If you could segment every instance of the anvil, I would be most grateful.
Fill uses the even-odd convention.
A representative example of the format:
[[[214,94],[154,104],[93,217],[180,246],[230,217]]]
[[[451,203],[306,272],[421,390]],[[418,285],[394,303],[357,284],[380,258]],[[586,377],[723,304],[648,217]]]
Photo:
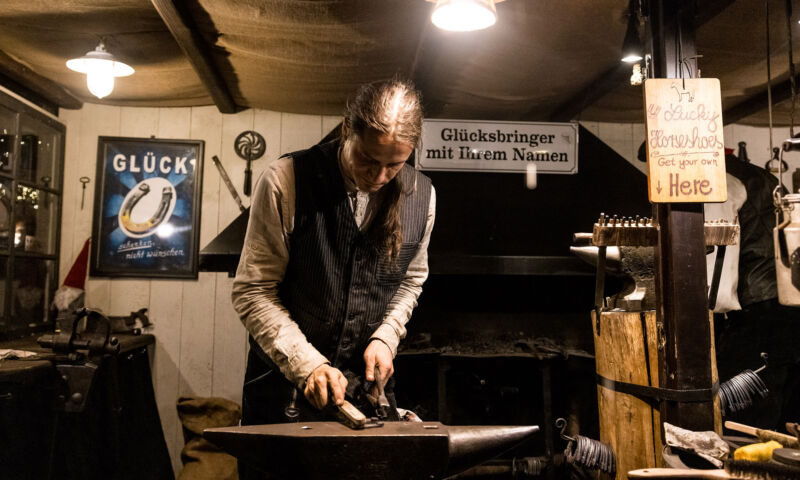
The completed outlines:
[[[539,431],[539,426],[447,426],[437,422],[387,422],[380,427],[354,430],[335,422],[306,422],[206,429],[203,434],[205,438],[241,460],[267,473],[287,479],[326,480],[336,479],[427,480],[445,478],[477,465],[515,446]]]

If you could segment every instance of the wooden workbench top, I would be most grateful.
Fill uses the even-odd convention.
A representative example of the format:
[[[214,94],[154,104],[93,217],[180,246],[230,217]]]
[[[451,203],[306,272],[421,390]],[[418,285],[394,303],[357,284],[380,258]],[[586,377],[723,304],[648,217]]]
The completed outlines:
[[[51,349],[40,347],[36,341],[36,337],[26,337],[24,338],[0,342],[0,349],[10,349],[27,351],[37,353],[37,357],[30,357],[26,359],[6,360],[0,360],[0,382],[29,383],[44,377],[52,372],[52,363],[49,358],[53,354]],[[143,347],[154,344],[155,340],[154,335],[148,334],[137,335],[119,333],[111,335],[119,340],[121,354]]]

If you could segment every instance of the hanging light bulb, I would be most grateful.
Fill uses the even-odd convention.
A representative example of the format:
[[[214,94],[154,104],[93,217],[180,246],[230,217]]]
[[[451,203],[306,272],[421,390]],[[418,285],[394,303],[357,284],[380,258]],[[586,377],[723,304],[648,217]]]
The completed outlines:
[[[503,0],[435,0],[436,4],[431,19],[435,26],[443,30],[464,32],[485,29],[495,24],[497,17],[495,3]]]
[[[66,62],[67,67],[76,72],[87,74],[87,87],[92,94],[99,98],[103,98],[109,95],[113,90],[115,81],[114,77],[128,76],[134,73],[134,69],[126,64],[117,60],[112,54],[106,51],[104,43],[101,41],[95,50],[88,52],[82,57],[71,59]]]
[[[639,17],[633,0],[631,0],[629,8],[629,18],[626,33],[623,44],[621,61],[627,63],[634,63],[643,60],[643,48],[641,40],[639,36]]]

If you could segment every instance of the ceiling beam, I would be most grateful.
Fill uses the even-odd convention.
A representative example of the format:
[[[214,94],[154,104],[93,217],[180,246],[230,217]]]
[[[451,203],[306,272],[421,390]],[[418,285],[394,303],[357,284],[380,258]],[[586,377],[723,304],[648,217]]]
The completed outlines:
[[[737,0],[702,0],[697,2],[697,10],[694,19],[695,30],[714,18]]]
[[[632,68],[631,64],[617,62],[617,65],[606,71],[593,80],[588,87],[578,93],[565,102],[560,106],[550,115],[549,120],[555,122],[561,122],[568,121],[574,118],[584,110],[625,82],[630,77]],[[535,117],[535,111],[532,110],[522,118],[525,119]]]
[[[738,121],[763,110],[768,107],[768,96],[765,90],[723,111],[723,124],[727,125]],[[791,84],[788,78],[780,83],[772,85],[771,90],[772,102],[773,106],[781,102],[791,98]],[[795,80],[796,84],[800,84],[800,75],[796,75]]]
[[[589,83],[587,88],[572,97],[555,109],[548,119],[551,121],[568,121],[574,118],[585,109],[627,81],[631,74],[632,64],[618,63],[617,65],[604,72]],[[707,0],[698,4],[694,24],[696,29],[711,20],[737,0]],[[534,118],[536,114],[541,112],[532,111],[522,117],[523,119]]]
[[[4,52],[0,51],[0,73],[17,84],[24,87],[31,93],[40,97],[46,101],[63,108],[72,109],[80,109],[84,103],[61,86],[55,82],[35,72],[23,64],[19,62]]]
[[[174,0],[151,0],[153,5],[178,44],[187,56],[192,66],[209,93],[218,109],[222,113],[236,113],[238,109],[226,84],[211,60],[211,56],[201,35],[192,27],[193,23],[188,15],[182,14],[176,5]]]

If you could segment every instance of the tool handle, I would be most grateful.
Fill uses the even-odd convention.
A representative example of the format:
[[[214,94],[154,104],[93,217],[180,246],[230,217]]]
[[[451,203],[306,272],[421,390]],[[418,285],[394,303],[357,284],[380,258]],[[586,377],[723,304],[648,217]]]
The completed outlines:
[[[799,444],[798,439],[792,436],[771,430],[761,429],[747,425],[729,421],[725,421],[724,426],[728,429],[748,434],[756,437],[763,442],[774,440],[780,443],[785,447],[790,448],[798,448]]]
[[[736,479],[737,477],[732,476],[723,470],[678,469],[668,468],[648,468],[646,469],[633,470],[628,472],[628,479],[641,478],[662,478],[666,479],[677,478],[700,479]]]
[[[248,168],[244,172],[244,177],[243,194],[247,196],[251,195],[252,174],[252,170]]]
[[[725,421],[724,424],[725,428],[754,436],[758,436],[757,435],[758,428],[739,423],[730,421]]]
[[[348,401],[344,399],[344,403],[338,407],[340,416],[341,416],[344,423],[351,428],[356,429],[361,429],[366,425],[367,419],[365,415]]]

